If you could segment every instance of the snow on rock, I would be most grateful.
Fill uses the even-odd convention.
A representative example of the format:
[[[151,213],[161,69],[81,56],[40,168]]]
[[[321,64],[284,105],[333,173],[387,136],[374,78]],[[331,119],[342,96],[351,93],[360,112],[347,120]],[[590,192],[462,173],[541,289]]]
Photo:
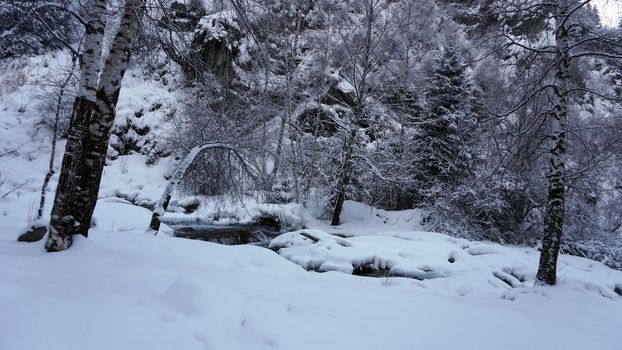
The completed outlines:
[[[196,197],[200,203],[199,208],[194,212],[190,214],[186,214],[178,212],[168,212],[163,216],[163,221],[171,225],[188,225],[192,224],[209,225],[233,225],[258,224],[259,219],[263,217],[268,217],[277,219],[282,230],[295,230],[300,229],[306,225],[306,222],[311,221],[308,214],[300,204],[293,203],[285,204],[276,204],[262,203],[256,199],[251,197],[242,198],[241,200],[237,199],[224,198],[215,196],[211,198],[206,198]],[[179,205],[181,200],[174,198],[171,202],[172,206]]]
[[[115,159],[118,155],[128,155],[131,151],[147,155],[146,160],[152,162],[160,157],[171,153],[160,142],[164,140],[166,135],[170,135],[172,127],[169,122],[176,112],[179,97],[175,94],[175,90],[170,83],[157,82],[141,76],[132,70],[124,79],[122,83],[122,89],[116,109],[115,123],[113,127],[108,155]]]
[[[153,207],[164,191],[167,183],[164,175],[170,172],[174,164],[170,158],[160,159],[156,164],[146,165],[146,156],[139,154],[131,154],[133,155],[121,156],[115,161],[105,167],[99,194],[99,198],[112,197],[119,197],[138,205],[146,207]]]
[[[492,293],[505,297],[506,292],[514,288],[531,288],[534,283],[539,254],[537,250],[529,248],[505,247],[497,244],[464,240],[437,233],[412,231],[399,237],[376,235],[369,235],[343,238],[318,230],[302,230],[283,234],[272,240],[269,247],[282,256],[306,269],[320,272],[337,271],[352,274],[379,276],[390,278],[404,277],[422,281],[420,286],[462,296],[469,293]],[[565,255],[560,257],[560,284],[576,289],[594,292],[609,298],[617,298],[615,283],[622,278],[622,273],[590,260]]]

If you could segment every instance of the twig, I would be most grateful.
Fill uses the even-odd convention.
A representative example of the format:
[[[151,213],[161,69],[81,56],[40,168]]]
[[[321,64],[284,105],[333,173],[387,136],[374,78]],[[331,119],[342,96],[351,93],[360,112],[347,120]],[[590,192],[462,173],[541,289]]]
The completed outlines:
[[[14,188],[7,192],[1,197],[0,198],[3,199],[7,196],[13,192],[17,190],[26,184],[27,183],[22,183],[18,185],[14,187]]]

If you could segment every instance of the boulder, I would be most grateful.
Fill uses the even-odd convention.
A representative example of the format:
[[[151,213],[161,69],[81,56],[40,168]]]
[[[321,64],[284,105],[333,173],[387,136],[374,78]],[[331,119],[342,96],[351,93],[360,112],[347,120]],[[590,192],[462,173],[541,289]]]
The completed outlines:
[[[47,232],[47,226],[40,223],[32,223],[26,230],[26,231],[20,234],[17,240],[20,242],[35,242],[40,240],[44,237]]]

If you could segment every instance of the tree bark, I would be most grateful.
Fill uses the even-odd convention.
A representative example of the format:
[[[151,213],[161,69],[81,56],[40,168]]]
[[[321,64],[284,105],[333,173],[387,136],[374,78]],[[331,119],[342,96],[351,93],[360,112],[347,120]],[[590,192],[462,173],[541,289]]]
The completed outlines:
[[[46,245],[47,251],[60,251],[69,248],[73,241],[73,235],[79,233],[78,228],[81,219],[81,213],[75,209],[81,198],[77,195],[79,191],[80,174],[79,170],[83,161],[82,148],[87,130],[89,117],[94,107],[94,101],[89,101],[83,96],[78,96],[74,103],[71,126],[68,134],[66,147],[53,206]]]
[[[87,236],[96,202],[116,106],[120,89],[120,84],[130,59],[132,41],[137,24],[132,10],[140,4],[140,0],[127,0],[123,16],[98,84],[96,82],[101,57],[104,28],[104,12],[106,5],[105,0],[92,0],[89,23],[86,34],[79,93],[75,103],[64,157],[52,212],[46,249],[50,252],[65,250],[71,246],[75,233]]]
[[[556,285],[556,277],[557,261],[563,233],[565,192],[566,125],[568,109],[569,55],[569,34],[564,19],[568,14],[567,0],[559,0],[557,12],[556,45],[559,51],[559,58],[554,83],[555,105],[550,116],[553,145],[550,151],[548,176],[549,186],[547,209],[544,222],[544,233],[538,271],[536,278],[536,285]]]
[[[349,183],[352,155],[355,144],[356,130],[352,128],[351,134],[347,140],[346,140],[344,161],[341,174],[338,182],[335,201],[335,205],[331,222],[332,227],[340,224],[340,218],[346,196],[346,188]]]

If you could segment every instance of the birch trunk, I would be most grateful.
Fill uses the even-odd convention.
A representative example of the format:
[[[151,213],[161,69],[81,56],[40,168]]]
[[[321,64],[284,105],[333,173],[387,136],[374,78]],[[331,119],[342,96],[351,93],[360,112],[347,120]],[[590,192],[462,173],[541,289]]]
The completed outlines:
[[[557,262],[563,231],[564,218],[565,186],[566,128],[566,122],[568,111],[569,52],[569,34],[564,19],[568,14],[568,5],[566,0],[559,0],[557,12],[556,45],[559,51],[559,58],[554,83],[555,105],[550,116],[553,145],[550,151],[548,176],[549,186],[547,209],[544,222],[544,233],[538,271],[536,278],[536,285],[554,285],[556,281]]]
[[[82,150],[88,130],[88,124],[92,112],[95,107],[95,95],[104,34],[106,1],[102,0],[90,0],[86,7],[88,12],[84,45],[84,50],[80,59],[81,70],[78,94],[75,100],[62,164],[48,231],[49,233],[46,245],[47,251],[60,251],[70,247],[73,240],[73,235],[79,233],[78,228],[81,216],[73,204],[80,199],[77,193],[79,189],[80,171],[83,161],[83,155]]]
[[[84,216],[80,223],[79,232],[88,233],[92,216],[97,200],[112,128],[116,113],[116,107],[121,87],[121,83],[130,60],[131,56],[132,41],[136,34],[138,23],[134,11],[139,7],[142,0],[127,0],[119,29],[114,39],[100,79],[96,96],[96,107],[91,118],[85,144],[83,149],[85,162],[82,168],[83,174],[80,178],[81,197],[84,201],[80,210]]]
[[[87,236],[96,202],[107,149],[122,79],[130,59],[132,41],[137,23],[132,10],[140,4],[141,0],[127,0],[120,26],[111,46],[110,52],[98,83],[97,78],[102,51],[102,42],[104,30],[104,12],[106,4],[105,0],[92,0],[89,20],[97,23],[88,26],[82,62],[79,94],[75,102],[67,143],[50,223],[49,232],[46,248],[49,252],[60,251],[70,247],[75,233]]]

